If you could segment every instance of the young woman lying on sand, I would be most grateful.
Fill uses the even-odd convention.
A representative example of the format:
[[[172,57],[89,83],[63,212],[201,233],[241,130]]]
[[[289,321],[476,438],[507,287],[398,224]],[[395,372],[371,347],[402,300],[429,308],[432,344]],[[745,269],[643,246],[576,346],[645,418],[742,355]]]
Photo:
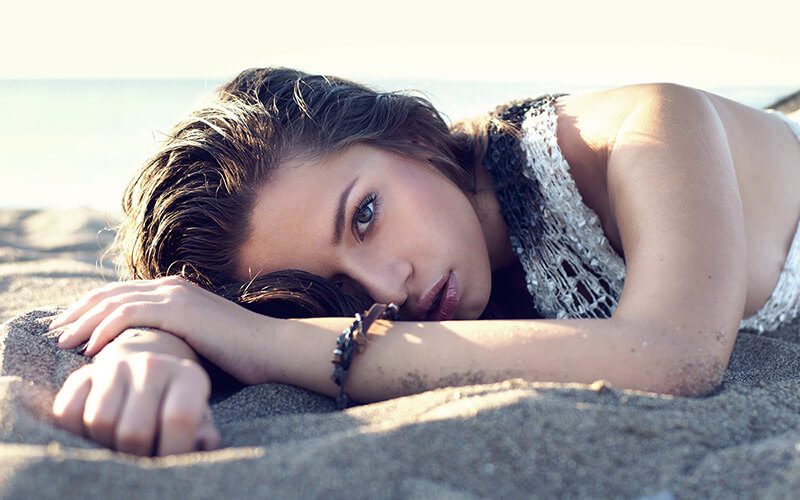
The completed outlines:
[[[374,302],[398,304],[401,320],[378,320],[369,329],[369,345],[354,359],[344,389],[357,402],[376,401],[449,385],[493,382],[515,377],[533,381],[584,382],[605,379],[616,387],[690,396],[706,395],[721,382],[739,327],[768,331],[795,317],[800,306],[800,244],[796,244],[800,205],[800,130],[783,116],[753,109],[702,91],[671,84],[638,85],[580,95],[545,96],[500,107],[488,117],[448,127],[431,105],[418,97],[373,91],[349,81],[283,69],[248,69],[218,90],[215,101],[180,123],[128,187],[117,248],[123,280],[92,292],[59,316],[50,327],[63,329],[58,345],[70,349],[88,340],[85,353],[98,359],[70,376],[54,402],[54,414],[63,427],[124,452],[161,455],[217,447],[221,441],[209,417],[209,377],[198,362],[200,355],[248,385],[279,381],[337,397],[341,390],[332,379],[332,350],[350,348],[337,339],[358,313]]]

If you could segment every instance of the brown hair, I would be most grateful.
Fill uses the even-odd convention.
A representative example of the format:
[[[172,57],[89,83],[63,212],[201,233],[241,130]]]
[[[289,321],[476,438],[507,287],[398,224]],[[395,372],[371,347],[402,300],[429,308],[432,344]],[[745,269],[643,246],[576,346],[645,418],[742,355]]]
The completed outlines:
[[[123,221],[116,240],[117,264],[122,279],[150,279],[177,274],[262,313],[278,316],[346,315],[365,307],[364,299],[348,296],[327,280],[295,270],[261,276],[247,283],[236,282],[234,274],[240,249],[249,234],[249,217],[254,205],[256,189],[268,181],[271,172],[289,159],[323,157],[359,143],[429,162],[465,191],[474,190],[471,168],[475,163],[474,133],[452,133],[435,108],[422,97],[395,92],[381,93],[360,84],[332,76],[313,75],[286,68],[248,69],[218,89],[211,103],[194,112],[170,132],[157,153],[140,168],[128,186],[123,197]]]

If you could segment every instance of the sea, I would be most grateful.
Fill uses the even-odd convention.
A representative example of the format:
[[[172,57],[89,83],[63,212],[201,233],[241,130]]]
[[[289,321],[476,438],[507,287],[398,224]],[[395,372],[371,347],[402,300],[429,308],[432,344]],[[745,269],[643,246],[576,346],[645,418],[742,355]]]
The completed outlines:
[[[112,216],[118,213],[123,189],[137,167],[154,152],[166,132],[209,94],[222,81],[185,79],[181,80],[0,80],[0,208],[37,209],[87,207],[104,211]],[[364,79],[380,90],[407,90],[417,92],[426,97],[451,121],[480,114],[512,99],[535,96],[550,92],[571,93],[606,88],[611,85],[562,82],[511,82],[507,83],[428,80],[384,80]],[[705,89],[755,107],[764,107],[798,89],[786,86],[752,87],[725,86]]]

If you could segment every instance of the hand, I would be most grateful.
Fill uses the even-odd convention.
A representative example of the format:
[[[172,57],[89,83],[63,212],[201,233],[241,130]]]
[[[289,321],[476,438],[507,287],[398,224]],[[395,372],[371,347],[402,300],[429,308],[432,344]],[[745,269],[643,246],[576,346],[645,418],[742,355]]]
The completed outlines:
[[[184,340],[199,353],[241,381],[252,384],[267,381],[266,367],[269,354],[265,336],[255,334],[259,329],[274,330],[282,320],[261,316],[179,277],[172,276],[166,278],[112,283],[89,293],[61,314],[51,323],[50,328],[65,328],[59,339],[59,347],[72,348],[88,340],[84,354],[91,356],[96,354],[107,344],[128,328],[137,327],[150,327],[168,332]]]
[[[132,354],[115,354],[101,358],[71,374],[54,400],[53,412],[58,424],[71,432],[88,437],[107,447],[138,455],[166,455],[214,449],[220,446],[220,434],[214,427],[208,402],[210,383],[208,375],[197,363],[169,355],[141,352]]]

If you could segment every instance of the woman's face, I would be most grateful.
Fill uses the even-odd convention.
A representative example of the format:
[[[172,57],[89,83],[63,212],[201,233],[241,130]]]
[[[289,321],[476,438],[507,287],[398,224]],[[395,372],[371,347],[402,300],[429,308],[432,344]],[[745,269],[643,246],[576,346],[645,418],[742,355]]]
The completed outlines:
[[[290,162],[274,171],[269,181],[261,188],[250,221],[251,233],[241,251],[237,274],[243,280],[278,270],[297,269],[313,273],[341,284],[347,291],[369,295],[373,301],[398,303],[404,318],[420,320],[475,319],[483,312],[490,294],[491,274],[487,245],[481,225],[469,198],[454,184],[430,165],[366,145],[354,145],[340,154],[313,162]]]

